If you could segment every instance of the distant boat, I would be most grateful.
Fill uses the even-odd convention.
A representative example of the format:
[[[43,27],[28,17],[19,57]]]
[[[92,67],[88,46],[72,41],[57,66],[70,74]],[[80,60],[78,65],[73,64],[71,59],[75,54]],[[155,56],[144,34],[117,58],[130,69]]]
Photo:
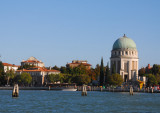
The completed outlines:
[[[77,91],[77,89],[73,88],[63,88],[62,91]]]

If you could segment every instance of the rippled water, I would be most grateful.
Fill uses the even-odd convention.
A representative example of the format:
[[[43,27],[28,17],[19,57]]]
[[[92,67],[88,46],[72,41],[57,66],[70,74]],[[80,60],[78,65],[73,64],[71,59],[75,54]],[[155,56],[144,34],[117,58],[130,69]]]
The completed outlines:
[[[39,113],[43,112],[48,113],[46,112],[65,113],[77,113],[75,112],[84,113],[82,112],[89,113],[95,113],[100,112],[98,113],[115,112],[160,112],[160,94],[142,93],[136,93],[132,96],[129,95],[129,93],[122,93],[102,92],[88,92],[88,96],[84,97],[81,96],[81,92],[77,92],[57,91],[37,91],[21,90],[18,98],[12,98],[11,95],[12,91],[10,90],[0,90],[0,112],[7,112],[5,113],[12,112],[18,112],[20,113],[25,112],[29,113],[32,112],[36,113],[35,112]]]

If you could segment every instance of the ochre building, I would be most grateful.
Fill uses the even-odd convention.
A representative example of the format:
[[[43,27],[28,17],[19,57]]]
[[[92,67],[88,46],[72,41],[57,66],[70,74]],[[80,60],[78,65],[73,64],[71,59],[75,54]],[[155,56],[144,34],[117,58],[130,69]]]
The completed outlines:
[[[91,64],[88,64],[86,60],[73,60],[72,63],[68,63],[67,62],[66,67],[72,67],[70,68],[78,67],[79,65],[83,65],[87,68],[85,69],[91,69]]]

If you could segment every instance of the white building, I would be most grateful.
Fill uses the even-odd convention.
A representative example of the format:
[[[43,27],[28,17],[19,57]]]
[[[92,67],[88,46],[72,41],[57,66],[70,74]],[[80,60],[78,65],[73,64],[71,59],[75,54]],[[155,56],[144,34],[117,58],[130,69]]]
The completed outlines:
[[[4,72],[8,71],[9,70],[17,71],[17,70],[19,66],[12,64],[7,63],[3,63],[4,68]]]
[[[24,59],[21,63],[21,66],[24,66],[25,64],[34,66],[27,69],[23,69],[19,70],[16,71],[17,75],[19,75],[24,72],[29,73],[32,77],[32,85],[35,86],[40,86],[45,85],[43,84],[47,82],[46,77],[47,75],[52,74],[58,74],[61,72],[57,70],[52,70],[46,69],[44,63],[40,61],[39,61],[34,57],[30,57],[28,60],[24,61]]]
[[[130,80],[135,81],[138,79],[138,64],[139,62],[138,53],[135,42],[131,39],[127,37],[124,34],[124,36],[116,40],[114,44],[113,43],[113,48],[112,48],[110,61],[111,71],[114,68],[117,74],[118,72],[121,76],[122,75],[124,82],[126,82]]]
[[[58,74],[61,72],[57,70],[49,70],[43,67],[44,68],[40,67],[32,67],[34,68],[26,69],[18,70],[16,71],[17,75],[21,75],[20,74],[25,72],[30,74],[32,77],[32,85],[35,86],[41,86],[45,83],[47,82],[46,77],[47,75],[52,74]]]
[[[24,60],[21,62],[21,66],[24,66],[25,64],[29,65],[33,65],[39,67],[44,67],[44,63],[43,62],[38,60],[34,57],[33,56],[29,58],[25,61]]]

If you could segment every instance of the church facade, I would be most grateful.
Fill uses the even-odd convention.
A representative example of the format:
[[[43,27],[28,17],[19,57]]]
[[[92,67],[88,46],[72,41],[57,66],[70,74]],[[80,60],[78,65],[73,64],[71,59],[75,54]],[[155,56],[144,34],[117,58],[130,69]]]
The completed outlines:
[[[111,70],[113,70],[117,73],[119,73],[122,77],[125,83],[126,82],[131,80],[132,81],[136,81],[138,78],[138,66],[139,62],[138,53],[135,42],[131,39],[125,36],[125,33],[124,36],[116,40],[114,44],[113,43],[113,47],[111,53],[110,64]],[[113,71],[110,72],[113,73]]]

